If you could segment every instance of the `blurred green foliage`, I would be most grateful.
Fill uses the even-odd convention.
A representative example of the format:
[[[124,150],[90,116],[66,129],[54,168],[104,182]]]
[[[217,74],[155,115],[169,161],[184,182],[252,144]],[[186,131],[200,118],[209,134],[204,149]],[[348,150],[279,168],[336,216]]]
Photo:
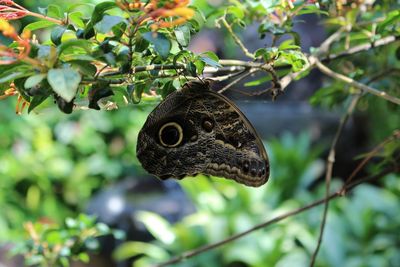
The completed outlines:
[[[60,223],[68,216],[72,216],[85,208],[87,202],[93,193],[122,177],[135,174],[139,165],[135,156],[137,134],[153,104],[136,106],[134,112],[130,109],[122,109],[111,112],[85,111],[76,112],[70,116],[63,115],[50,109],[44,110],[37,114],[17,116],[14,111],[15,99],[10,99],[2,102],[2,111],[0,115],[0,173],[2,178],[0,184],[0,202],[3,210],[0,216],[0,225],[1,241],[21,238],[22,223],[29,220],[36,221],[43,216]]]
[[[103,224],[96,225],[95,221],[79,214],[93,194],[124,177],[140,173],[141,169],[135,155],[137,134],[147,115],[155,103],[144,101],[139,105],[112,111],[77,110],[71,115],[64,115],[52,108],[44,107],[30,115],[16,116],[14,112],[15,98],[1,101],[0,126],[0,204],[2,208],[0,215],[0,242],[20,243],[27,239],[22,226],[28,221],[50,220],[61,225],[50,236],[43,224],[35,224],[44,242],[62,244],[94,227],[99,232],[92,232],[91,238],[109,231]],[[137,217],[155,238],[154,242],[146,243],[131,241],[125,243],[115,251],[114,256],[119,260],[140,256],[134,266],[147,266],[151,263],[162,261],[190,249],[214,242],[249,228],[260,222],[306,204],[324,195],[324,185],[310,187],[324,172],[325,165],[320,153],[326,147],[313,145],[307,132],[297,136],[287,133],[266,143],[270,157],[272,169],[271,179],[266,186],[257,189],[244,187],[227,180],[202,177],[187,178],[180,183],[198,210],[173,226],[158,215],[146,212],[138,212]],[[331,203],[322,250],[317,262],[317,266],[372,266],[397,266],[400,261],[398,229],[400,222],[400,180],[398,174],[390,174],[376,185],[361,185],[345,198],[337,199]],[[256,266],[307,266],[316,243],[322,211],[320,207],[256,232],[244,238],[181,263],[175,266]],[[393,75],[387,70],[399,68],[398,44],[367,52],[361,56],[354,56],[331,65],[353,78],[372,85],[394,95],[399,95],[398,79],[379,79],[379,75]],[[400,125],[399,107],[372,96],[364,96],[357,107],[367,115],[370,132],[370,143],[378,143]],[[374,12],[349,11],[346,22],[355,23],[358,18],[369,20],[388,14],[386,18],[377,24],[378,34],[371,37],[368,33],[372,27],[368,25],[348,34],[349,42],[354,45],[399,32],[394,22],[399,19],[398,12],[389,13],[388,1],[381,1]],[[243,1],[246,5],[238,1],[230,1],[236,4],[227,10],[227,19],[238,28],[251,23],[256,16],[268,14],[278,1]],[[327,108],[342,109],[357,90],[339,82],[333,82],[315,93],[310,103]],[[298,36],[292,32],[292,21],[283,19],[289,17],[283,14],[279,26],[264,20],[259,29],[259,34],[290,34],[294,43]],[[205,60],[197,58],[196,64],[188,70],[196,73],[207,65],[219,64],[211,53]],[[50,4],[65,5],[66,1],[25,1],[23,5],[35,11],[37,7]],[[215,13],[207,1],[199,0],[195,4],[208,15],[215,16],[226,10],[221,9]],[[86,247],[83,251],[69,251],[60,264],[69,265],[66,259],[75,256],[87,262]],[[169,80],[156,92],[163,96],[176,88]],[[268,61],[277,52],[273,50],[261,49],[257,53]],[[331,25],[342,26],[344,20],[336,18],[328,21]],[[332,46],[334,52],[342,52],[344,41]],[[155,45],[166,40],[155,40],[148,33],[146,39]],[[25,253],[33,252],[39,255],[37,247],[27,246]],[[135,88],[139,97],[130,102],[138,101],[144,90],[140,86]],[[34,258],[31,263],[39,263],[47,258]],[[336,179],[331,187],[338,189],[341,185]],[[182,58],[194,56],[188,52],[181,52]],[[180,37],[187,29],[180,28],[177,32]],[[178,40],[187,45],[187,35]],[[250,15],[246,17],[241,9],[249,10]],[[122,102],[122,93],[114,95]],[[299,48],[293,43],[287,43],[291,47]],[[106,19],[99,26],[106,27]],[[64,222],[68,216],[76,218]],[[371,56],[376,60],[370,65]],[[226,43],[233,44],[231,37]],[[162,56],[163,49],[156,52]],[[151,72],[147,78],[154,79]]]
[[[144,256],[135,262],[136,267],[149,266],[155,263],[165,261],[188,250],[219,241],[229,236],[249,229],[261,222],[307,204],[324,196],[325,186],[322,184],[310,191],[309,185],[324,173],[324,163],[318,158],[320,150],[311,147],[309,135],[305,134],[295,137],[290,134],[284,134],[282,138],[266,143],[271,157],[272,177],[267,186],[256,189],[238,186],[230,181],[199,176],[182,180],[180,183],[196,205],[197,212],[185,218],[182,222],[172,225],[160,216],[146,212],[139,214],[139,218],[156,239],[152,244],[144,244],[140,242],[128,242],[119,247],[114,253],[115,259],[127,259],[133,256]],[[321,253],[317,261],[317,266],[367,266],[373,267],[396,266],[400,259],[398,237],[395,233],[400,223],[400,203],[398,199],[400,187],[399,176],[392,174],[385,177],[382,189],[371,185],[360,185],[348,197],[335,200],[331,202]],[[182,267],[199,266],[250,266],[254,267],[275,266],[309,266],[309,260],[315,247],[321,218],[322,206],[287,219],[216,249],[174,265]],[[342,183],[335,180],[332,186],[334,190],[340,189]]]
[[[80,214],[76,219],[72,218],[66,218],[65,222],[61,227],[51,222],[25,223],[25,228],[30,236],[26,241],[13,249],[16,254],[25,254],[25,264],[28,266],[44,266],[42,267],[55,266],[66,267],[70,265],[71,261],[80,261],[86,263],[90,262],[89,252],[97,252],[100,248],[98,237],[113,234],[115,238],[120,239],[124,237],[124,232],[117,230],[111,230],[105,223],[96,223],[96,218],[82,214]]]

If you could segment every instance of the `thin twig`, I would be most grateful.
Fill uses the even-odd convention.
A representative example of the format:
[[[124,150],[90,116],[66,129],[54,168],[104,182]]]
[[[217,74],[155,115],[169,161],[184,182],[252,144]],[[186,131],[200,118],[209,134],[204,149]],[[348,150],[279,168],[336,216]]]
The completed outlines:
[[[224,73],[233,73],[242,72],[246,70],[246,67],[242,66],[230,66],[214,67],[206,66],[203,71],[203,74],[207,74]],[[221,65],[223,65],[222,63]]]
[[[319,59],[319,61],[323,63],[327,63],[331,61],[369,50],[375,48],[386,45],[398,41],[400,38],[400,36],[388,36],[373,42],[359,45],[337,54],[332,54]],[[290,73],[280,79],[282,91],[294,80],[304,72],[308,71],[314,67],[316,62],[314,60],[318,58],[314,56],[308,56],[308,61],[309,61],[302,71],[294,73]],[[275,67],[275,71],[290,69],[291,67],[290,65],[286,66],[287,65],[283,66]]]
[[[249,69],[249,71],[240,76],[218,91],[218,93],[222,93],[229,89],[232,86],[236,84],[247,77],[260,70],[256,69]]]
[[[331,145],[329,153],[327,160],[327,168],[325,177],[326,189],[325,193],[326,197],[324,204],[324,208],[323,213],[317,245],[313,253],[310,264],[310,267],[313,267],[321,245],[326,223],[328,212],[329,205],[330,185],[331,184],[333,167],[335,160],[335,156],[336,146],[346,124],[349,118],[353,112],[361,96],[360,94],[356,94],[353,98],[346,112],[342,118]]]
[[[60,20],[50,17],[40,14],[33,12],[28,12],[29,15],[42,19],[52,22],[56,24],[62,25],[66,24],[61,20]]]
[[[0,10],[5,13],[10,12],[23,12],[27,15],[25,16],[31,16],[46,20],[47,20],[56,24],[63,25],[64,23],[63,21],[37,13],[30,11],[22,6],[17,4],[18,3],[13,2],[12,4],[16,7],[8,7],[4,9]]]
[[[400,69],[398,68],[390,68],[385,70],[384,70],[377,74],[371,77],[366,84],[369,84],[381,79],[384,79],[393,74],[398,75],[400,75]]]
[[[221,21],[232,37],[237,45],[238,45],[246,56],[254,60],[256,57],[251,53],[249,51],[245,46],[241,40],[239,38],[234,32],[231,26],[232,25],[229,25],[225,18],[226,17],[222,17],[216,22]]]
[[[319,46],[318,51],[318,56],[323,55],[327,55],[331,46],[331,44],[339,39],[341,35],[345,30],[345,27],[340,27],[336,32],[332,34]]]
[[[387,144],[395,140],[400,139],[400,130],[395,130],[392,135],[387,138],[379,144],[371,151],[367,154],[367,155],[362,161],[353,171],[349,177],[347,179],[345,183],[349,184],[352,180],[363,167]],[[343,191],[342,193],[343,195],[347,192]]]
[[[358,82],[348,77],[333,71],[324,65],[315,57],[314,56],[316,66],[324,73],[329,76],[335,79],[343,81],[350,85],[351,85],[368,93],[370,93],[377,96],[389,101],[398,105],[400,105],[400,99],[390,95],[383,91],[380,91],[376,89]]]
[[[244,74],[247,71],[239,71],[241,72],[232,73],[222,76],[212,77],[213,82],[214,81],[218,81],[220,82],[231,79],[234,77]]]
[[[154,265],[154,267],[162,267],[167,266],[178,263],[210,250],[217,248],[247,235],[255,231],[266,227],[270,225],[274,224],[287,218],[298,214],[313,208],[325,203],[326,197],[318,200],[300,208],[294,210],[275,217],[265,222],[259,224],[247,230],[215,243],[206,245],[186,252],[167,261]],[[399,170],[394,166],[392,166],[375,175],[365,177],[346,185],[346,190],[349,191],[360,184],[369,181],[373,180],[378,179],[388,174]],[[328,199],[331,200],[338,197],[343,196],[339,193],[343,190],[342,189],[329,195]]]
[[[378,40],[374,42],[358,45],[337,54],[332,54],[327,57],[323,59],[320,60],[323,62],[327,62],[334,59],[337,59],[345,57],[374,48],[392,43],[399,40],[400,39],[400,35],[398,36],[388,36]]]
[[[321,59],[319,60],[323,63],[361,52],[374,48],[392,43],[400,39],[400,36],[388,36],[374,42],[360,45],[351,48],[347,51],[338,54],[334,54]],[[262,68],[265,63],[250,62],[241,60],[220,59],[219,62],[223,67],[222,68],[208,67],[205,68],[204,73],[229,72],[234,72],[241,71],[247,68]],[[184,69],[186,66],[183,64],[179,64],[175,65],[171,64],[167,65],[153,64],[154,65],[141,66],[137,66],[132,69],[133,73],[143,72],[147,71],[156,70],[163,70]],[[100,77],[105,77],[123,75],[120,71],[109,71],[100,75]],[[289,69],[292,67],[289,65],[280,66],[274,67],[275,71],[280,70],[284,70]],[[285,88],[290,82],[285,83],[282,78],[281,80],[282,88]],[[313,67],[311,63],[306,69]],[[302,72],[294,74],[298,75]]]

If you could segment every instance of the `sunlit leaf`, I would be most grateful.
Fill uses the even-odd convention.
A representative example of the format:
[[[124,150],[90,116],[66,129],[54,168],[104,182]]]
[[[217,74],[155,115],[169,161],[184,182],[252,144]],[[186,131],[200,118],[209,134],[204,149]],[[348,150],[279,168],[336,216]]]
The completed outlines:
[[[79,84],[81,80],[81,75],[75,70],[68,68],[63,69],[52,69],[48,71],[47,79],[53,90],[61,97],[66,101],[69,102],[74,98],[77,92]]]
[[[158,33],[148,32],[143,34],[143,38],[154,45],[155,50],[161,57],[166,58],[169,54],[171,48],[171,44],[170,40],[162,33]]]
[[[157,214],[143,211],[141,211],[136,213],[138,220],[139,220],[144,224],[149,232],[156,238],[166,244],[170,244],[173,243],[176,238],[175,234],[172,230],[171,226],[165,219],[158,215]]]
[[[155,259],[162,260],[168,259],[169,255],[166,251],[159,247],[148,243],[132,241],[130,242],[126,242],[115,250],[113,254],[113,257],[118,260],[123,260],[128,259],[135,256],[143,254]]]
[[[35,86],[39,84],[47,75],[45,74],[38,74],[30,77],[25,81],[24,87],[26,88],[30,88]]]
[[[113,27],[118,24],[125,21],[122,17],[118,16],[115,16],[105,15],[100,22],[96,23],[94,27],[98,32],[102,33],[106,33],[110,32]]]

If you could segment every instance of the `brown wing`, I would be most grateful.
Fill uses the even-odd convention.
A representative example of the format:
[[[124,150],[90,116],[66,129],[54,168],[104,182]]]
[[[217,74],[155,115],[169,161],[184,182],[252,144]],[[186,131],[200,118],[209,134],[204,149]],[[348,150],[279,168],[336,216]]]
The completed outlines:
[[[187,83],[182,89],[171,94],[153,110],[139,134],[137,150],[137,155],[143,166],[147,171],[163,179],[170,178],[181,178],[195,175],[199,173],[224,177],[249,186],[260,186],[268,180],[269,174],[269,164],[267,154],[261,141],[253,126],[235,104],[222,95],[212,91],[205,85],[201,83]],[[183,134],[182,142],[175,147],[163,147],[158,140],[158,133],[163,126],[172,122],[180,124]]]
[[[238,182],[250,186],[260,186],[267,182],[269,175],[269,162],[267,154],[262,142],[255,129],[246,117],[233,102],[221,94],[208,90],[201,90],[195,87],[187,87],[188,93],[191,94],[192,106],[200,112],[204,114],[209,114],[215,122],[214,130],[214,146],[208,155],[209,161],[203,173],[233,179]]]

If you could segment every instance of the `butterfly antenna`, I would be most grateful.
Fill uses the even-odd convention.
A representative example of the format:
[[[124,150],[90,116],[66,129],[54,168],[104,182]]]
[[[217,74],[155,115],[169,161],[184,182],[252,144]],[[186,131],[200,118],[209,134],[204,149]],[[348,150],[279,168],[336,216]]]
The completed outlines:
[[[196,77],[202,84],[206,85],[206,81],[205,83],[204,78],[203,80],[200,76],[196,75]]]

